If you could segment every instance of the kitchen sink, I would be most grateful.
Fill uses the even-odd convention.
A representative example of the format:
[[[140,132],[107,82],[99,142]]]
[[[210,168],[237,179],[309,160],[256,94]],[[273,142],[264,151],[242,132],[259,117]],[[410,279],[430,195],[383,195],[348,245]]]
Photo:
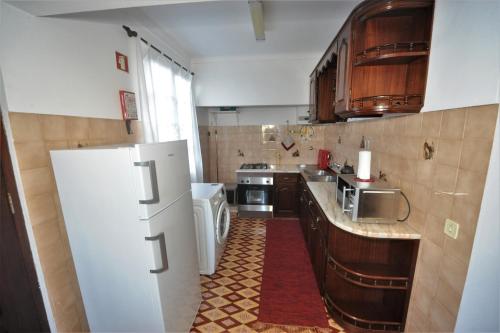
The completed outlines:
[[[316,175],[307,177],[308,178],[307,181],[314,182],[336,182],[336,179],[337,177],[333,175]]]
[[[331,173],[324,170],[312,169],[314,170],[308,169],[306,169],[303,171],[309,175],[314,176],[326,176],[331,175]]]

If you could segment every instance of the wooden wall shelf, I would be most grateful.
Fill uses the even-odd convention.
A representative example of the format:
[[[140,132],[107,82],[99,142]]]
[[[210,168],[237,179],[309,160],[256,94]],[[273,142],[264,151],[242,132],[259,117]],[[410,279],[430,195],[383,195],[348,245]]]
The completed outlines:
[[[390,95],[370,96],[353,99],[351,102],[351,110],[354,112],[384,112],[388,110],[392,110],[392,112],[398,112],[397,109],[401,112],[418,112],[423,105],[423,95]]]
[[[385,321],[381,320],[374,320],[366,319],[358,315],[353,315],[351,311],[355,309],[358,311],[363,311],[367,317],[372,316],[378,317],[374,311],[383,313],[383,309],[381,312],[379,304],[361,303],[344,303],[340,305],[335,303],[327,294],[325,300],[328,310],[333,314],[335,319],[340,319],[344,324],[346,323],[351,325],[358,329],[378,331],[395,332],[401,332],[403,326],[401,322],[389,320]]]
[[[429,43],[425,41],[419,41],[417,42],[402,42],[386,44],[369,48],[357,53],[355,59],[354,66],[381,65],[406,64],[412,62],[418,58],[428,56],[429,54]]]
[[[385,289],[391,289],[404,290],[408,289],[409,283],[409,277],[403,276],[397,276],[400,272],[400,267],[397,265],[391,265],[367,263],[354,263],[343,265],[339,263],[331,257],[328,257],[328,263],[338,276],[347,281],[356,285],[368,288]]]

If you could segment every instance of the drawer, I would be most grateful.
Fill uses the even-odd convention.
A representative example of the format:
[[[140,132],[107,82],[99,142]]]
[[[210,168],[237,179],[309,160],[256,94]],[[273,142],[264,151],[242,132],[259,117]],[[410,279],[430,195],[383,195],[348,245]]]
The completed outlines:
[[[296,173],[278,173],[276,174],[275,175],[275,180],[277,184],[286,183],[297,183],[298,181],[298,174]]]

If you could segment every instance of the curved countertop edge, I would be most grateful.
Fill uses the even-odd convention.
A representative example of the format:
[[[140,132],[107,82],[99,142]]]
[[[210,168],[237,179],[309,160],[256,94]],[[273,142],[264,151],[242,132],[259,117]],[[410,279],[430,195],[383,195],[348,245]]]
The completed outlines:
[[[307,186],[320,206],[324,214],[332,224],[343,230],[356,235],[373,238],[394,239],[411,239],[416,240],[421,239],[421,234],[409,226],[407,222],[398,222],[394,224],[374,224],[353,222],[349,217],[342,212],[340,207],[335,200],[335,183],[329,182],[306,182]]]

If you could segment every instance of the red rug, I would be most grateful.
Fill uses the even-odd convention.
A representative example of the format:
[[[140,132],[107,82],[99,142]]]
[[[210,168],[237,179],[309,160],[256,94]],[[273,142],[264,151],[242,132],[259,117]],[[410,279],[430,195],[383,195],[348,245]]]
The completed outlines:
[[[266,241],[258,320],[258,325],[265,325],[286,327],[288,331],[292,331],[296,328],[311,328],[320,331],[330,331],[325,310],[315,279],[311,263],[298,219],[283,220],[273,219],[266,222]]]

